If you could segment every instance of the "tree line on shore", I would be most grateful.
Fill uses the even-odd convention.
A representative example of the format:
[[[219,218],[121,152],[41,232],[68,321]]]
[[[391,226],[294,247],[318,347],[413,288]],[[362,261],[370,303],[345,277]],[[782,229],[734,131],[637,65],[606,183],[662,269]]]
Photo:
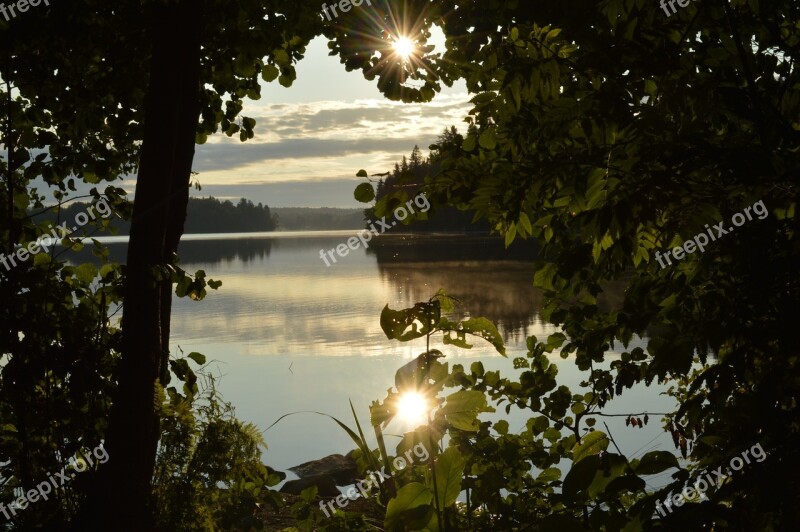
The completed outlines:
[[[460,146],[464,139],[455,126],[445,129],[430,148],[429,156],[425,158],[417,144],[407,158],[404,154],[400,162],[396,162],[393,169],[382,176],[377,182],[375,194],[376,203],[390,201],[394,192],[403,191],[409,200],[418,194],[427,176],[435,174],[441,169],[441,155],[444,149]],[[474,211],[461,210],[451,206],[438,206],[424,216],[411,220],[407,224],[399,224],[388,231],[399,232],[466,232],[489,233],[491,225],[484,220],[475,220]],[[371,221],[379,218],[375,213],[375,205],[364,210],[365,217]]]
[[[184,228],[185,233],[194,234],[207,233],[260,232],[274,231],[277,227],[277,218],[268,206],[242,198],[235,204],[229,200],[222,200],[212,197],[206,198],[190,198],[188,202],[186,220]],[[66,221],[70,223],[80,213],[86,210],[87,204],[83,202],[75,202],[63,206],[59,209],[50,209],[40,215],[42,220],[48,220],[54,224]],[[130,222],[119,217],[112,217],[111,226],[116,229],[117,234],[125,235],[129,234]]]

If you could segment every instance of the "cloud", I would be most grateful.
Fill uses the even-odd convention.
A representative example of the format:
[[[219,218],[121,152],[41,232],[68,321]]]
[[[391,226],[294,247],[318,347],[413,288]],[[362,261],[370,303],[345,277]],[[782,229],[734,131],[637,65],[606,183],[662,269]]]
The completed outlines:
[[[357,140],[371,137],[383,139],[389,138],[424,137],[438,135],[446,126],[462,124],[470,107],[468,94],[444,95],[429,104],[405,104],[383,100],[357,100],[353,102],[324,101],[292,104],[250,105],[243,114],[256,119],[256,143],[274,142],[304,138]],[[224,138],[220,136],[212,139],[212,143]]]
[[[212,136],[207,144],[197,147],[193,170],[200,173],[199,180],[204,185],[252,184],[303,181],[317,181],[352,178],[361,167],[372,173],[390,170],[395,162],[417,145],[425,152],[446,126],[461,124],[470,106],[467,93],[441,96],[429,104],[405,104],[374,99],[367,99],[348,102],[322,101],[298,103],[267,104],[251,101],[243,114],[256,119],[256,137],[245,143],[220,135]]]
[[[197,146],[192,170],[200,174],[192,179],[203,185],[201,194],[237,200],[242,197],[273,206],[314,206],[359,207],[352,196],[353,189],[361,180],[354,176],[362,167],[371,174],[388,171],[417,144],[427,154],[427,148],[445,128],[454,125],[465,131],[463,120],[470,107],[468,94],[440,94],[434,102],[426,104],[405,104],[378,99],[364,99],[352,101],[319,101],[288,103],[247,102],[243,114],[256,119],[256,138],[244,143],[221,134],[211,136],[206,144]],[[137,176],[129,176],[121,183],[115,183],[132,193]]]
[[[229,143],[209,144],[197,147],[193,170],[199,172],[207,172],[221,170],[232,170],[249,166],[255,163],[281,159],[292,159],[340,157],[356,154],[365,154],[388,151],[406,153],[417,143],[417,137],[403,137],[386,139],[370,138],[360,140],[320,139],[312,138],[290,139],[278,142],[264,143]]]

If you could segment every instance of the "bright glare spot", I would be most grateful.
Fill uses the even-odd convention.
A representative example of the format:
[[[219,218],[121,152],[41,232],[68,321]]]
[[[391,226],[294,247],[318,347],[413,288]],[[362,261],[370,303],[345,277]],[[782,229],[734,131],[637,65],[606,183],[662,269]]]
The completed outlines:
[[[429,407],[425,398],[420,394],[416,392],[407,392],[400,397],[397,404],[397,415],[403,420],[409,423],[416,424],[421,424],[426,421]]]
[[[411,40],[406,37],[401,37],[393,42],[393,48],[396,54],[397,54],[404,59],[408,59],[413,53],[415,49],[415,44]]]

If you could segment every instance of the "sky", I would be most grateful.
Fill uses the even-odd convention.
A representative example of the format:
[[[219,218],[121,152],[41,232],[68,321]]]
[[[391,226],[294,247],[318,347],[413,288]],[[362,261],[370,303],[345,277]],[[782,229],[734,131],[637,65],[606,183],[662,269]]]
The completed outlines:
[[[297,78],[291,88],[284,88],[276,82],[262,85],[262,97],[259,101],[246,100],[242,115],[256,119],[255,138],[243,143],[235,136],[231,139],[221,133],[210,137],[206,144],[197,146],[193,170],[200,174],[192,178],[200,183],[201,191],[192,190],[193,196],[210,196],[234,200],[242,197],[274,207],[360,207],[353,197],[353,190],[363,180],[355,175],[362,168],[371,174],[386,172],[404,155],[408,155],[416,143],[427,156],[428,147],[445,128],[454,125],[462,132],[467,128],[463,121],[470,109],[466,88],[463,84],[445,88],[432,102],[425,104],[405,104],[386,100],[376,88],[377,81],[366,81],[360,72],[346,72],[338,57],[328,56],[327,40],[320,36],[308,45],[305,58],[297,64]]]

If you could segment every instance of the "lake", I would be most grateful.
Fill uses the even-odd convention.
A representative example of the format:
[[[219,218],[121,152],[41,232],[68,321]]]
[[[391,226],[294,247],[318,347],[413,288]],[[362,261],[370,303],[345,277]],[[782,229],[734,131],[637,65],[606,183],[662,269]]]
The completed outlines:
[[[237,416],[264,429],[286,413],[312,410],[330,414],[353,426],[349,400],[353,403],[363,425],[368,425],[370,402],[385,398],[386,390],[394,384],[395,371],[424,351],[424,338],[407,344],[387,340],[378,323],[383,306],[399,309],[430,298],[440,287],[463,301],[463,310],[473,317],[484,316],[495,322],[505,340],[508,358],[503,358],[487,343],[475,338],[473,350],[463,350],[441,344],[440,335],[431,346],[442,350],[450,363],[466,366],[479,359],[488,370],[499,370],[503,376],[519,375],[511,360],[526,353],[525,339],[532,334],[541,339],[558,330],[538,319],[542,295],[532,287],[535,245],[516,245],[507,251],[498,239],[468,235],[384,235],[368,248],[351,251],[328,268],[320,258],[320,250],[332,249],[354,235],[355,231],[206,235],[186,235],[181,244],[182,267],[191,272],[200,269],[224,284],[200,302],[174,298],[171,345],[173,353],[199,351],[213,361],[207,370],[219,377],[219,390],[236,408]],[[266,463],[280,470],[334,453],[346,453],[354,447],[348,436],[329,418],[305,413],[286,418],[264,434],[269,447],[264,456]],[[670,436],[661,430],[658,416],[653,416],[649,425],[641,430],[625,427],[624,418],[604,418],[622,451],[634,457],[655,449],[673,450]],[[673,402],[656,386],[631,390],[605,405],[606,413],[670,412]],[[559,381],[578,393],[582,375],[571,360],[563,360],[556,352],[550,357],[559,367]],[[512,410],[509,420],[512,430],[521,430],[532,413]],[[395,420],[386,432],[398,434],[410,428]],[[125,246],[118,242],[111,249],[119,260]],[[614,304],[621,296],[610,292],[604,304]],[[628,347],[645,346],[641,339]],[[619,345],[608,361],[622,351]],[[393,439],[386,438],[391,452]]]

